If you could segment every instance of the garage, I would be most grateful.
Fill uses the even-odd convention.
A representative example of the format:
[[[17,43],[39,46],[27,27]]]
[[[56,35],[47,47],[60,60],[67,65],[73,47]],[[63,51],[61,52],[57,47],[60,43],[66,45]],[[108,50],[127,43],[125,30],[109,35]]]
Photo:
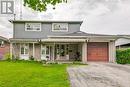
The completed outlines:
[[[87,60],[90,61],[107,61],[105,62],[109,61],[108,52],[108,43],[106,42],[89,42],[88,44],[87,55],[88,53],[87,58]]]

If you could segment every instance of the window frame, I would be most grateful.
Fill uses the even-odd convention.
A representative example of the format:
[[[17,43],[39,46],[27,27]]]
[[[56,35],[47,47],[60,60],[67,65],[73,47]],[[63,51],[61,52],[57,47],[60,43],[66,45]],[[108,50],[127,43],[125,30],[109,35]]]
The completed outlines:
[[[69,31],[68,27],[69,29],[69,24],[67,23],[52,23],[52,32],[68,32]],[[67,25],[67,30],[55,30],[54,28],[54,24],[63,24]]]
[[[32,23],[28,22],[30,23],[25,23],[25,31],[39,31],[37,32],[41,31],[41,23]],[[34,29],[34,24],[40,24],[40,30],[28,30],[27,28],[27,24],[32,24]]]

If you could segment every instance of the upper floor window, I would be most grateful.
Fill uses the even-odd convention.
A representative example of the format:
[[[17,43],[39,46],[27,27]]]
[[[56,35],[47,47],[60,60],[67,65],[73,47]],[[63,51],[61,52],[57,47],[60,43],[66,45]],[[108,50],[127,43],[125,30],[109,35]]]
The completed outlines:
[[[25,31],[41,31],[41,23],[25,23]]]
[[[61,32],[67,32],[68,30],[68,23],[53,23],[52,26],[52,31]]]

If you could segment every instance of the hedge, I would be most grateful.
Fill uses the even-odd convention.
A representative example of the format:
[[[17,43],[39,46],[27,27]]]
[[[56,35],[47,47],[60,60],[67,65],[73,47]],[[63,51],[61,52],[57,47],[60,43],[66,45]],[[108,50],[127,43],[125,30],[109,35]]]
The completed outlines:
[[[116,53],[116,62],[120,64],[126,64],[130,63],[130,49],[127,49],[123,50],[117,50]]]

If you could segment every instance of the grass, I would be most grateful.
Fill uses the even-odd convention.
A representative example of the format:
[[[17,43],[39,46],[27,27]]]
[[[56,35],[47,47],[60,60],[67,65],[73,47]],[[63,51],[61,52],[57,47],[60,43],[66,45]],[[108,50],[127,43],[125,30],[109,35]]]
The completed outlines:
[[[0,87],[69,87],[70,85],[68,78],[68,75],[66,71],[66,67],[69,65],[66,64],[59,64],[59,65],[57,64],[43,65],[40,63],[32,62],[18,61],[14,62],[4,61],[0,61]]]

